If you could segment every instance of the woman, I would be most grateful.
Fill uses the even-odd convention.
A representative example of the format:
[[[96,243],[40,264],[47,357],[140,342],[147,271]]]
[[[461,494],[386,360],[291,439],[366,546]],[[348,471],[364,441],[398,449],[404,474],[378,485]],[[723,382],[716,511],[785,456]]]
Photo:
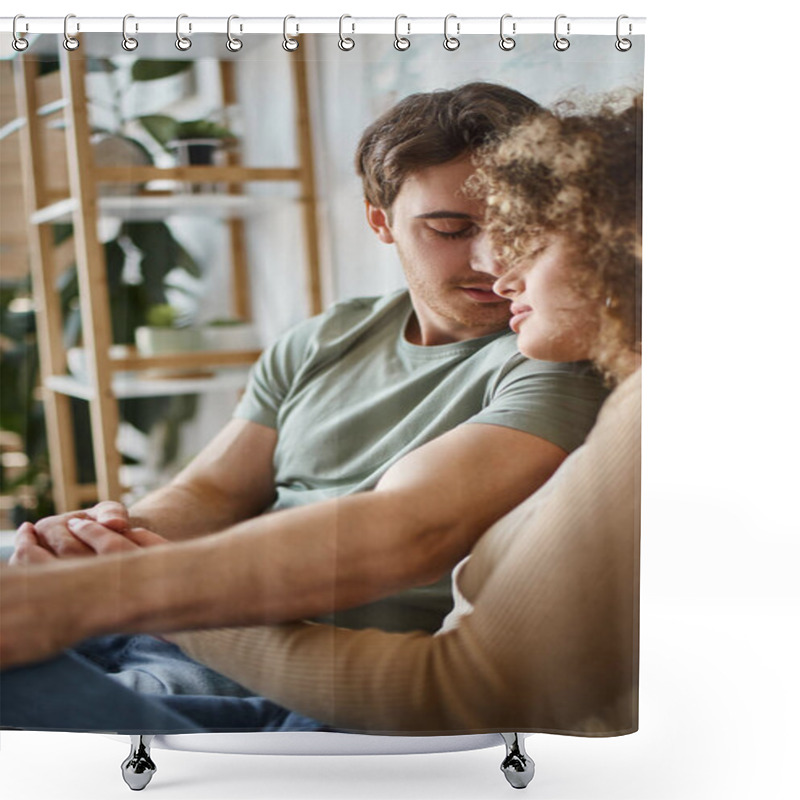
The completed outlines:
[[[641,295],[640,144],[641,103],[640,99],[620,114],[605,110],[589,116],[558,114],[531,119],[481,157],[469,191],[487,201],[485,266],[496,273],[495,291],[511,300],[512,321],[521,352],[532,358],[563,361],[593,360],[615,387],[585,445],[571,455],[545,487],[492,527],[454,574],[456,606],[438,635],[354,631],[307,623],[267,628],[231,629],[169,635],[186,653],[274,701],[336,728],[399,733],[451,733],[493,730],[605,735],[628,733],[637,729],[640,410],[640,299]]]

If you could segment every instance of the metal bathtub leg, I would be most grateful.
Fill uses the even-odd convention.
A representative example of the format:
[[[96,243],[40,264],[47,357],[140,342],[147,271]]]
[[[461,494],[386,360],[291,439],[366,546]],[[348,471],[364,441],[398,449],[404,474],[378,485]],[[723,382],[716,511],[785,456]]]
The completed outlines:
[[[154,737],[153,735],[131,735],[131,750],[129,755],[121,765],[123,779],[132,790],[139,791],[145,788],[149,783],[156,771],[156,766],[150,756],[150,745]]]
[[[517,789],[524,789],[534,777],[535,764],[525,750],[523,737],[516,733],[502,733],[506,748],[506,756],[500,767],[510,785]]]

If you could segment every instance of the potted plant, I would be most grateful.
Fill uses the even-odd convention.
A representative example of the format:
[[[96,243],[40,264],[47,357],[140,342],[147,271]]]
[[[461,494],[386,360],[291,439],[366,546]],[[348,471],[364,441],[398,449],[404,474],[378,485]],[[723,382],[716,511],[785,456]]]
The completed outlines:
[[[137,349],[141,355],[149,356],[167,353],[182,352],[200,349],[202,345],[202,340],[198,328],[188,325],[178,310],[168,303],[161,303],[153,306],[149,309],[146,316],[147,324],[136,328],[135,333],[135,340]]]
[[[248,350],[259,349],[261,345],[255,325],[235,318],[219,318],[206,323],[201,329],[204,348],[210,350]]]
[[[139,117],[138,121],[151,137],[167,151],[174,154],[179,164],[210,165],[215,163],[217,153],[237,140],[235,136],[229,129],[211,120],[203,119],[180,121],[166,115],[158,114]]]

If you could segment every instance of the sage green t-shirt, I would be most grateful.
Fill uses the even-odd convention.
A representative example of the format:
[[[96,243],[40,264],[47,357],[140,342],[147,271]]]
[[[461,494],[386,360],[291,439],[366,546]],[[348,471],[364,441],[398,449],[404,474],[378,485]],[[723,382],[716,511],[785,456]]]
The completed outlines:
[[[518,353],[515,336],[509,331],[462,342],[427,347],[410,344],[403,335],[412,310],[407,290],[381,297],[350,300],[296,326],[265,351],[254,367],[235,416],[277,429],[278,439],[273,463],[277,496],[269,512],[372,489],[389,467],[404,455],[461,424],[480,423],[510,427],[539,436],[570,452],[583,442],[608,391],[587,363],[562,364],[528,359]],[[452,605],[449,575],[431,586],[414,588],[373,604],[325,617],[347,627],[435,631]]]

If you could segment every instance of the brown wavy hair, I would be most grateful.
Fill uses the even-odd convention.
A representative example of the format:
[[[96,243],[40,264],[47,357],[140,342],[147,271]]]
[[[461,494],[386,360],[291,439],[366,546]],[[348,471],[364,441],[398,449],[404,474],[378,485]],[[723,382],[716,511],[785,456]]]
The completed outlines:
[[[544,110],[540,105],[520,92],[502,85],[485,82],[473,82],[451,89],[409,95],[384,113],[363,132],[355,156],[355,170],[362,179],[365,198],[374,206],[390,211],[406,177],[421,169],[446,163],[467,152],[471,153],[524,120]]]
[[[496,249],[501,265],[524,262],[538,236],[555,233],[564,234],[582,257],[576,267],[578,290],[598,304],[600,325],[593,358],[609,377],[620,377],[630,371],[631,352],[641,352],[641,144],[642,96],[637,94],[632,105],[620,112],[606,104],[592,114],[575,114],[573,105],[561,104],[554,113],[538,114],[518,126],[494,146],[483,148],[476,157],[477,171],[467,184],[469,194],[486,200],[486,230]]]

